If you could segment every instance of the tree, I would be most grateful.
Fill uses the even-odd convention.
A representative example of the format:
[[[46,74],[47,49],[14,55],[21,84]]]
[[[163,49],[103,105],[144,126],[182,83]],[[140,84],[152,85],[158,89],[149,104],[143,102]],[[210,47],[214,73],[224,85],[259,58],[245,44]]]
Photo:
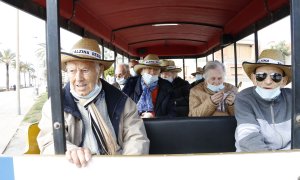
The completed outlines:
[[[287,41],[280,41],[280,42],[276,44],[271,46],[271,49],[276,49],[281,51],[284,57],[284,59],[288,56],[292,55],[291,54],[290,47],[286,42]]]
[[[42,62],[42,65],[44,69],[46,66],[46,45],[45,43],[41,43],[37,45],[39,45],[39,48],[35,51],[36,55]]]
[[[9,66],[15,61],[16,55],[15,53],[11,52],[11,50],[9,49],[5,50],[4,49],[1,53],[0,51],[0,62],[5,63],[6,67],[6,89],[9,90]]]
[[[19,65],[20,67],[20,72],[22,72],[24,77],[24,86],[27,87],[26,80],[26,73],[30,74],[28,76],[28,80],[30,86],[31,83],[30,81],[31,75],[31,73],[34,73],[35,71],[35,69],[33,68],[31,63],[25,62],[20,61]],[[12,64],[15,69],[16,67],[16,62],[14,61],[13,60]]]

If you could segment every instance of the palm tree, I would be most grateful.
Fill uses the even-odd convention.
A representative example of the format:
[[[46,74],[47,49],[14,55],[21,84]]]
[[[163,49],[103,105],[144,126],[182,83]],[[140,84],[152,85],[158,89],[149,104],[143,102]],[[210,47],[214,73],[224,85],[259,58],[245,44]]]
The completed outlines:
[[[46,45],[45,43],[41,43],[37,45],[39,45],[39,48],[35,51],[36,55],[42,62],[43,68],[47,67],[46,66],[45,61],[46,63]]]
[[[5,50],[4,49],[1,53],[0,51],[0,62],[5,63],[6,67],[6,89],[9,90],[9,66],[15,61],[16,55],[15,53],[11,52],[11,50],[9,49]]]
[[[26,80],[26,73],[30,74],[29,75],[28,78],[29,76],[29,86],[31,83],[30,81],[31,73],[34,73],[35,71],[35,69],[33,68],[31,63],[25,62],[20,61],[19,65],[20,67],[20,72],[22,72],[24,77],[24,83],[25,87],[27,87]],[[16,67],[16,62],[14,61],[13,60],[12,64],[15,69]]]

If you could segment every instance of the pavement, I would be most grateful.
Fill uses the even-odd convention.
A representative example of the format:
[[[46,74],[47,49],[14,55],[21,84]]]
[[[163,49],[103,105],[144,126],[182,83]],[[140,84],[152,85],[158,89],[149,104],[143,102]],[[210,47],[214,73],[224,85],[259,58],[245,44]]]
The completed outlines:
[[[34,88],[33,87],[29,88],[24,88],[20,90],[20,101],[21,113],[19,116],[17,113],[17,96],[16,91],[10,91],[0,92],[0,132],[0,154],[14,155],[18,155],[23,154],[25,149],[26,143],[27,124],[21,124],[24,117],[30,109],[34,103],[36,96],[34,92]]]

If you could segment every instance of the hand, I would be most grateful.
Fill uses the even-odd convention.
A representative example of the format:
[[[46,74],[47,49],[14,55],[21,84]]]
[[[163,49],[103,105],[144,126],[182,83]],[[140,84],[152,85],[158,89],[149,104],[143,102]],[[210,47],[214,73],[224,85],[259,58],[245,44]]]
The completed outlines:
[[[91,152],[88,148],[84,148],[81,147],[70,150],[67,150],[66,153],[66,157],[70,162],[75,164],[79,168],[83,166],[84,167],[86,166],[89,160],[91,160],[92,156]]]
[[[154,117],[153,113],[149,112],[145,112],[141,114],[141,118],[154,118]]]
[[[236,94],[232,93],[230,94],[229,94],[225,100],[225,103],[231,106],[234,104],[235,99],[235,95]]]
[[[218,104],[222,101],[224,94],[223,90],[222,92],[221,90],[220,92],[216,93],[213,95],[211,97],[212,102],[217,105]]]

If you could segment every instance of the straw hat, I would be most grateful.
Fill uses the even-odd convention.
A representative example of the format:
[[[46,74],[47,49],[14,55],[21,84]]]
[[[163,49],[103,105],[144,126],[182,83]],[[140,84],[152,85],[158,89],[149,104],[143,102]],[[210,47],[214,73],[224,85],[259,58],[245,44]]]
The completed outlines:
[[[190,74],[193,76],[196,76],[196,74],[203,74],[204,72],[203,68],[199,67],[197,67],[196,70],[196,72]]]
[[[250,79],[251,79],[251,74],[253,74],[255,70],[259,67],[269,65],[279,68],[284,72],[286,77],[287,77],[287,84],[289,84],[290,83],[292,78],[291,71],[291,66],[289,65],[284,65],[284,58],[281,52],[281,51],[273,49],[267,49],[263,51],[262,51],[257,62],[255,63],[247,62],[243,62],[243,65],[242,63],[245,72]]]
[[[61,54],[61,66],[64,71],[66,70],[65,67],[66,63],[70,61],[94,62],[98,62],[98,63],[103,65],[104,66],[104,70],[108,69],[114,62],[114,60],[103,60],[101,52],[97,41],[92,39],[84,38],[83,38],[76,43],[75,43],[69,53],[63,52]]]
[[[161,66],[161,62],[159,61],[159,57],[157,55],[153,54],[148,54],[144,59],[139,62],[140,63],[134,66],[134,71],[138,73],[139,75],[141,71],[144,68],[154,67],[155,68],[161,68],[164,66]]]
[[[176,67],[174,61],[172,60],[161,60],[161,66],[165,66],[166,67],[162,68],[162,72],[175,72],[177,73],[182,71],[182,69],[178,67]]]

